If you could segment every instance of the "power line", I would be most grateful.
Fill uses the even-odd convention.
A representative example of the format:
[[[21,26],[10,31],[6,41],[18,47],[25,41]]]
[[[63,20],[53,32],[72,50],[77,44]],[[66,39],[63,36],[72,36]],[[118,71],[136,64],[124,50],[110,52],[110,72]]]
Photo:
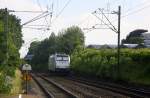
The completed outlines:
[[[56,18],[60,16],[64,10],[69,4],[71,1],[72,0],[68,0],[67,2],[61,10],[57,15]]]
[[[48,11],[44,12],[38,15],[32,19],[30,20],[33,20],[47,13],[47,12]]]
[[[12,10],[8,10],[9,12],[13,12],[26,13],[42,13],[46,11],[20,11]]]
[[[34,29],[39,30],[51,30],[49,28],[45,28],[41,27],[42,28],[38,27],[30,27],[26,26],[22,28]]]
[[[26,22],[22,24],[22,26],[32,22],[42,18],[47,16],[48,15],[50,14],[46,12],[45,12],[41,14]],[[46,13],[47,13],[47,14],[46,15]]]
[[[68,0],[64,6],[56,16],[56,17],[52,22],[56,21],[56,20],[62,13],[69,4],[71,1],[72,0]],[[52,8],[53,10],[53,7]],[[52,13],[53,13],[53,12],[52,11]]]
[[[27,24],[47,16],[48,14],[44,15],[45,13],[47,13],[48,11],[15,11],[15,10],[8,10],[9,12],[27,12],[27,13],[41,13],[41,14],[35,17],[34,18],[22,24],[21,26],[26,25]],[[42,16],[43,15],[43,16]]]
[[[45,17],[49,15],[49,13],[45,15],[37,18],[29,21],[23,24],[22,25],[22,26],[35,21]]]
[[[51,13],[49,19],[50,17],[50,27],[52,23],[53,11],[53,2],[52,2],[51,6],[50,10],[51,8]]]
[[[122,18],[126,17],[133,14],[137,13],[145,9],[150,7],[150,5],[146,5],[148,6],[144,6],[144,7],[134,11],[122,16]]]
[[[145,9],[150,7],[150,5],[146,5],[148,6],[145,6],[139,9],[132,11],[131,12],[121,16],[122,19],[134,14],[135,14]],[[117,19],[116,19],[111,22],[113,22],[117,21]]]
[[[125,13],[127,13],[133,10],[133,7],[134,9],[138,7],[139,9],[139,6],[149,3],[147,1],[145,2],[143,2],[134,6],[131,8],[126,10]]]
[[[89,20],[87,19],[91,16],[89,15],[87,16],[86,17],[86,18],[82,20],[82,21],[77,24],[77,25],[81,25],[85,22],[83,21]]]
[[[28,26],[41,26],[41,27],[45,26],[46,27],[48,25],[25,25]]]
[[[39,1],[40,0],[36,0],[39,7],[40,7],[41,11],[43,10]]]
[[[110,29],[115,32],[117,31],[115,30],[111,27],[110,28],[109,24],[106,24],[102,19],[97,16],[98,15],[92,14],[103,23]]]
[[[108,28],[99,28],[101,27],[97,28],[94,27],[94,26],[91,28],[83,28],[83,30],[88,30],[99,29],[110,29]]]
[[[41,10],[42,12],[43,10],[39,1],[40,0],[36,0],[38,5],[39,5],[39,6]],[[48,26],[48,22],[45,16],[44,18],[46,23]]]
[[[117,31],[115,27],[110,21],[107,17],[103,12],[101,9],[99,9],[103,15],[109,23],[113,28],[112,27],[113,31],[114,31],[118,32]]]
[[[149,7],[149,5],[147,6],[145,6],[137,10],[135,10],[136,7],[140,8],[138,7],[141,6],[142,4],[142,7],[145,3],[149,3],[146,1],[145,2],[141,2],[143,3],[138,4],[131,8],[126,10],[125,13],[128,13],[123,15],[122,14],[121,18],[124,18],[133,14],[138,13],[138,12],[143,10],[144,9]],[[111,21],[114,22],[118,19],[114,19],[114,20]],[[134,9],[133,10],[133,8],[134,8]]]

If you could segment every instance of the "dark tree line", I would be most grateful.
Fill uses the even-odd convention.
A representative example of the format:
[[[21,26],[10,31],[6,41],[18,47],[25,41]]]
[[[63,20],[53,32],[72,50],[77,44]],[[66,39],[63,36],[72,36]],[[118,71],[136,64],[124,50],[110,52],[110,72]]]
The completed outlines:
[[[65,53],[71,55],[72,53],[75,49],[77,50],[84,47],[84,35],[82,31],[79,27],[75,26],[71,26],[73,27],[67,28],[66,30],[62,30],[56,37],[55,33],[51,33],[50,37],[42,41],[38,42],[35,42],[37,41],[31,43],[28,53],[28,55],[34,55],[32,59],[29,63],[31,63],[32,67],[35,69],[40,69],[40,71],[43,67],[43,70],[49,68],[47,67],[48,61],[49,54],[50,55],[56,53]]]

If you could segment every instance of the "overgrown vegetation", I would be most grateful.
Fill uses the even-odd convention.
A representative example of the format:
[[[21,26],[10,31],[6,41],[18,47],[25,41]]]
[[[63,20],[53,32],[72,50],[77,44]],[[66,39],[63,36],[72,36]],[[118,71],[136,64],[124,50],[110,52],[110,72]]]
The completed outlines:
[[[22,89],[22,78],[21,80],[22,75],[20,70],[18,69],[16,70],[15,71],[15,77],[13,77],[12,81],[12,85],[11,94],[17,94],[21,93]]]
[[[15,71],[18,66],[19,66],[20,62],[20,58],[19,49],[20,49],[23,42],[22,37],[21,30],[20,19],[18,19],[15,15],[9,14],[9,12],[4,9],[0,9],[0,93],[9,93],[11,90],[12,85],[11,84],[11,78],[15,76]]]
[[[85,49],[83,50],[74,52],[71,57],[71,66],[74,71],[78,73],[83,74],[100,77],[101,78],[107,78],[115,80],[122,80],[131,83],[136,83],[150,85],[150,49],[121,49],[121,57],[119,70],[119,74],[118,76],[117,58],[117,50],[115,49],[102,49],[98,50],[92,49]]]
[[[84,45],[84,36],[82,31],[79,27],[73,26],[65,30],[63,30],[56,36],[53,32],[49,38],[44,40],[40,42],[32,42],[29,49],[28,55],[34,55],[32,59],[29,63],[32,65],[33,69],[38,71],[39,69],[40,71],[45,70],[43,71],[47,70],[48,66],[48,59],[49,55],[56,53],[64,53],[69,54],[71,55],[74,50],[75,49],[79,49],[83,47]]]
[[[117,62],[117,49],[113,49],[106,47],[106,46],[100,49],[95,49],[85,48],[84,43],[84,37],[83,33],[80,28],[73,26],[61,32],[60,32],[57,37],[53,32],[49,38],[44,40],[45,41],[37,42],[33,42],[30,47],[29,50],[28,54],[34,54],[33,58],[30,62],[33,67],[34,70],[47,70],[48,59],[49,55],[57,52],[59,53],[63,53],[70,54],[71,56],[71,69],[75,72],[83,75],[90,76],[88,75],[98,77],[104,79],[110,79],[115,81],[120,80],[131,83],[136,83],[141,84],[150,85],[150,49],[146,49],[141,48],[137,49],[130,49],[122,48],[121,51],[120,65],[118,69]],[[142,33],[136,34],[135,33],[136,31],[130,34],[131,35],[138,35],[138,36]]]

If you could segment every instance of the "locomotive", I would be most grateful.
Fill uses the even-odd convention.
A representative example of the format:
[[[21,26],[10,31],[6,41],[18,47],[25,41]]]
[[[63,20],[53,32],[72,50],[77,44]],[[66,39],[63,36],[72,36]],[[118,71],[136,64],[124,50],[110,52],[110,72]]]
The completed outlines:
[[[60,54],[57,53],[56,54],[50,55],[48,61],[48,70],[51,72],[69,72],[70,71],[69,66],[70,68],[70,56],[66,54],[62,54],[58,53]]]

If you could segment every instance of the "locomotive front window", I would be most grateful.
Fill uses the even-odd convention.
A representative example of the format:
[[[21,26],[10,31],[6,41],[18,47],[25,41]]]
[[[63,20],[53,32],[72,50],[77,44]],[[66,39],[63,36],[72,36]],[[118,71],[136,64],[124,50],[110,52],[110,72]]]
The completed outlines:
[[[64,62],[65,61],[68,61],[69,60],[68,57],[63,57]]]
[[[62,59],[62,57],[57,57],[56,59],[57,61],[61,61]]]

